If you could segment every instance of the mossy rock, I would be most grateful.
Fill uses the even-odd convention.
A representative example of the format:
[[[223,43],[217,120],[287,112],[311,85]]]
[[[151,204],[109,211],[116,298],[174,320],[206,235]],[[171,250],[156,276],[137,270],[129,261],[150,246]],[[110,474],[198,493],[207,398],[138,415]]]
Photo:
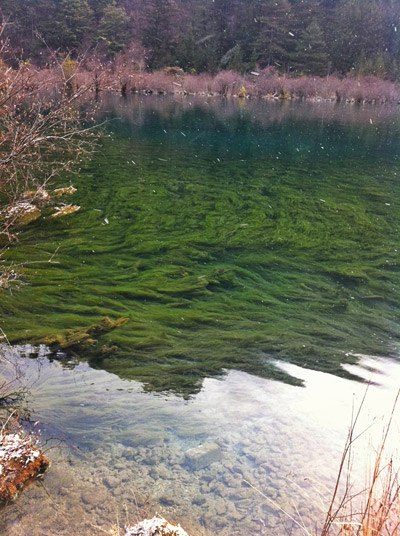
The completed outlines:
[[[87,328],[82,328],[74,330],[69,330],[62,334],[45,338],[43,342],[55,351],[61,350],[66,351],[76,352],[84,350],[87,351],[97,351],[99,343],[98,337],[124,324],[128,321],[128,318],[121,318],[115,321],[112,320],[107,317],[105,317],[96,324],[91,325]],[[103,345],[102,344],[101,349],[102,354],[105,355],[116,349],[116,347],[111,347]]]
[[[27,202],[24,202],[9,206],[8,206],[3,209],[0,214],[0,221],[6,222],[8,224],[13,224],[19,226],[24,226],[38,219],[41,215],[41,210],[36,206],[31,203]]]
[[[55,218],[64,216],[72,214],[80,210],[80,206],[76,205],[65,205],[61,207],[55,207],[56,211],[52,214],[51,215],[52,218]]]
[[[52,194],[54,197],[58,197],[66,195],[70,195],[74,194],[77,190],[72,185],[68,187],[66,187],[58,188],[53,191]]]

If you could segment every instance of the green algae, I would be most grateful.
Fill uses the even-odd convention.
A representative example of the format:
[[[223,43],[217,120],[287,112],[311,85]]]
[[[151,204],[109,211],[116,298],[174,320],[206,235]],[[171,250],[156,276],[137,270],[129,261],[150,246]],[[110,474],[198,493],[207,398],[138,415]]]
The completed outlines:
[[[353,354],[394,355],[399,336],[398,205],[399,122],[382,122],[342,121],[340,110],[327,121],[323,113],[309,115],[309,108],[292,107],[293,116],[280,121],[275,105],[257,104],[231,110],[227,118],[222,110],[155,101],[153,106],[141,101],[120,101],[107,107],[122,120],[110,122],[113,137],[104,137],[100,151],[74,181],[81,211],[61,221],[38,220],[20,236],[20,243],[8,253],[11,262],[40,261],[24,267],[29,284],[11,297],[3,293],[0,297],[2,327],[12,342],[41,342],[68,329],[83,329],[105,317],[129,317],[128,323],[103,337],[103,345],[118,347],[112,355],[80,355],[94,364],[126,378],[141,380],[149,390],[172,390],[187,395],[199,389],[203,377],[217,375],[232,368],[297,384],[301,383],[274,367],[271,357],[334,374],[351,376],[340,365],[357,360]]]

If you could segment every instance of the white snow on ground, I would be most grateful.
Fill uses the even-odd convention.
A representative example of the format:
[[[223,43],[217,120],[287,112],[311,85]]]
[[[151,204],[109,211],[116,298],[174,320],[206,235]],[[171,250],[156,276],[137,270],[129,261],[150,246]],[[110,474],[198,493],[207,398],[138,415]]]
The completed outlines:
[[[40,451],[36,449],[32,446],[32,441],[30,437],[23,437],[18,434],[5,434],[4,432],[0,432],[0,475],[2,475],[7,463],[14,459],[18,459],[28,465],[28,463],[32,462],[40,455]]]
[[[125,532],[124,536],[188,536],[188,534],[182,529],[180,525],[176,525],[169,522],[165,519],[161,517],[153,517],[152,519],[148,519],[141,522],[132,527],[128,527]]]

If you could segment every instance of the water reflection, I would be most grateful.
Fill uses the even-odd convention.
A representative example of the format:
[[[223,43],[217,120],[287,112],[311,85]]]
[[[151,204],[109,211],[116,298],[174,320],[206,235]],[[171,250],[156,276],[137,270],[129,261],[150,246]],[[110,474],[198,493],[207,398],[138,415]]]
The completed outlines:
[[[51,438],[65,439],[60,447],[47,452],[53,463],[42,484],[29,487],[16,502],[0,510],[1,533],[8,536],[20,534],[45,535],[84,534],[88,536],[107,532],[113,523],[135,519],[137,515],[158,513],[180,522],[193,536],[215,534],[223,536],[251,533],[255,535],[301,533],[283,513],[282,509],[310,528],[320,521],[328,503],[353,407],[357,407],[365,393],[365,386],[324,373],[302,369],[286,363],[277,363],[288,372],[303,379],[306,387],[302,389],[263,379],[238,371],[230,371],[223,380],[206,379],[200,393],[187,402],[174,395],[165,396],[145,393],[138,382],[122,380],[104,371],[94,370],[85,363],[69,370],[43,356],[35,360],[17,358],[26,379],[31,382],[30,406],[33,420],[40,420],[43,440]],[[392,361],[363,357],[356,372],[371,381],[359,424],[360,431],[375,423],[357,442],[353,465],[353,478],[363,487],[371,439],[379,440],[383,416],[388,414],[395,397],[400,365]],[[221,451],[221,460],[195,471],[186,463],[185,452],[190,448],[211,441],[217,443]],[[395,454],[399,430],[394,428],[389,453]]]

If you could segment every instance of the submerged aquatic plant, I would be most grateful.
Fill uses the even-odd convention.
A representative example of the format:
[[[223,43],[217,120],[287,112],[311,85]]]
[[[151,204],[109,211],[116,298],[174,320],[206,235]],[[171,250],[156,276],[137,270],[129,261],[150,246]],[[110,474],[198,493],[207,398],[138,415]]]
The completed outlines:
[[[276,366],[274,358],[318,370],[351,377],[341,364],[358,362],[357,354],[396,355],[395,341],[399,339],[398,233],[399,217],[394,201],[399,196],[399,183],[396,179],[399,131],[397,123],[393,125],[361,110],[363,120],[343,121],[342,108],[324,107],[319,116],[309,106],[292,106],[283,110],[276,105],[246,100],[244,109],[232,107],[232,100],[212,110],[212,103],[189,107],[166,99],[110,99],[104,103],[107,113],[120,119],[108,122],[114,136],[101,138],[102,148],[76,178],[78,214],[63,219],[41,218],[26,228],[22,242],[8,252],[9,262],[21,266],[29,253],[34,264],[24,267],[25,275],[36,283],[26,287],[10,302],[6,296],[0,300],[0,312],[5,330],[13,343],[27,342],[38,344],[68,330],[86,329],[106,316],[114,320],[123,317],[130,320],[118,330],[105,334],[97,348],[119,349],[90,355],[91,363],[125,378],[140,380],[148,390],[172,391],[189,396],[201,389],[203,377],[222,375],[225,370],[236,369],[301,385],[301,381]],[[36,263],[57,250],[57,263]]]

